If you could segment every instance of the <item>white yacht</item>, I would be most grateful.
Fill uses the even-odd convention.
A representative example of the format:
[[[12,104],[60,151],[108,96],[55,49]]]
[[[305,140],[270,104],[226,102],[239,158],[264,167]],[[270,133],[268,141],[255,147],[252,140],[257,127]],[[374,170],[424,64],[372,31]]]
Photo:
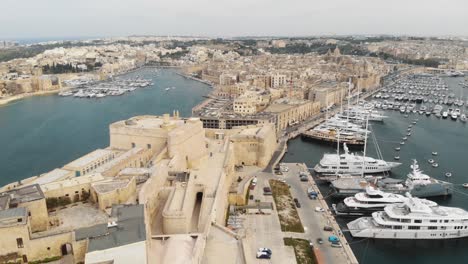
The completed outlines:
[[[374,110],[366,108],[367,107],[357,106],[353,106],[346,110],[345,110],[342,116],[347,116],[348,114],[350,119],[357,119],[365,122],[366,118],[367,115],[370,121],[383,121],[386,117],[379,111]]]
[[[460,208],[448,207],[427,204],[418,198],[410,198],[402,204],[394,204],[386,206],[383,211],[374,212],[371,217],[361,217],[351,222],[347,225],[353,237],[365,237],[381,239],[444,239],[459,238],[468,236],[468,212]]]
[[[341,143],[345,143],[349,145],[355,145],[359,146],[364,145],[364,136],[359,135],[355,133],[344,131],[340,131],[338,135],[337,129],[329,127],[324,127],[320,126],[302,133],[301,134],[302,139],[310,139],[328,142],[338,142],[338,136]]]
[[[384,192],[389,193],[404,194],[408,192],[415,197],[424,197],[445,196],[453,194],[453,184],[433,178],[425,174],[420,170],[416,160],[413,160],[413,165],[410,166],[412,170],[407,176],[406,180],[390,178],[375,179],[357,178],[348,178],[338,179],[331,182],[331,187],[334,192],[334,197],[346,197],[354,195],[357,193],[365,191],[367,186],[370,185],[383,191]]]
[[[361,127],[363,126],[355,124],[345,119],[336,116],[330,118],[323,123],[323,124],[319,125],[319,127],[331,127],[339,129],[342,131],[355,132],[353,133],[365,134],[367,130]],[[368,129],[367,134],[368,134],[372,133]]]
[[[332,205],[337,215],[345,215],[352,216],[367,215],[377,211],[382,211],[386,206],[391,204],[402,203],[409,199],[409,198],[401,194],[389,193],[384,192],[371,186],[366,187],[366,192],[360,192],[356,194],[352,197],[347,197],[341,202],[336,205]],[[423,202],[431,206],[438,205],[431,201],[423,199]]]
[[[384,172],[389,171],[393,168],[401,165],[401,163],[393,162],[386,162],[386,161],[364,156],[360,156],[350,153],[348,147],[344,144],[344,149],[345,153],[340,155],[336,154],[325,154],[320,161],[314,168],[317,173],[324,174],[352,174],[357,175],[362,173],[366,174],[373,173],[380,173]]]

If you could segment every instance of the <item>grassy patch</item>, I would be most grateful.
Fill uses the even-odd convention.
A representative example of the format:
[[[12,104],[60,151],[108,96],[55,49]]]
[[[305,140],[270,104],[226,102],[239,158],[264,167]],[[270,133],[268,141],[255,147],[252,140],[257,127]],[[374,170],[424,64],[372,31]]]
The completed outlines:
[[[304,239],[286,238],[284,238],[284,244],[287,246],[292,246],[294,249],[297,264],[314,264],[316,263],[314,253],[310,246],[308,241]]]
[[[292,197],[289,190],[289,186],[285,183],[275,180],[270,180],[269,183],[271,187],[274,201],[276,205],[277,210],[281,226],[281,230],[284,232],[295,232],[304,233],[304,229],[299,216]]]
[[[46,263],[59,260],[62,258],[59,256],[54,256],[56,257],[51,257],[40,260],[34,261],[32,261],[29,262],[27,263],[34,264]]]

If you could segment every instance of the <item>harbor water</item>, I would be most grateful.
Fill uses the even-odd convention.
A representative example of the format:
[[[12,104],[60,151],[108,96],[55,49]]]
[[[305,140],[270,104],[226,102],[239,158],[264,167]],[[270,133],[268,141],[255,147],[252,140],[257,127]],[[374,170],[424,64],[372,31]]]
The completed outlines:
[[[407,119],[398,111],[391,110],[383,112],[389,117],[383,123],[375,122],[371,123],[371,128],[385,160],[394,161],[394,156],[399,156],[402,165],[392,171],[391,177],[404,179],[409,172],[412,159],[416,159],[424,173],[438,179],[454,183],[454,194],[450,197],[429,198],[441,205],[458,207],[468,210],[468,189],[462,187],[462,183],[468,183],[468,124],[448,119],[437,118],[433,115],[429,116],[416,114],[410,114]],[[349,242],[360,263],[378,263],[382,264],[399,263],[412,263],[437,264],[442,262],[455,263],[466,263],[468,258],[468,238],[453,240],[421,241],[381,240],[355,238],[349,237]],[[288,152],[282,160],[284,162],[305,162],[309,168],[313,168],[325,153],[336,153],[336,147],[312,141],[307,141],[297,138],[288,143]],[[456,93],[462,88],[457,85],[463,79],[457,78],[451,78],[446,80],[450,88]],[[368,141],[367,156],[377,157],[373,137],[371,136]],[[413,125],[411,133],[404,145],[399,144],[407,133],[407,127],[417,118],[417,123]],[[321,186],[322,193],[326,196],[329,189],[327,183]],[[350,219],[339,219],[338,221],[346,231],[346,224]],[[439,168],[432,167],[428,160],[433,159],[439,164]],[[357,154],[362,156],[362,150],[350,150]],[[451,178],[444,177],[446,172],[452,172]],[[332,203],[338,202],[329,198],[327,202]],[[402,147],[399,152],[395,151],[395,147]],[[438,152],[438,156],[433,156],[431,152]]]
[[[138,115],[161,115],[178,109],[181,116],[187,117],[191,116],[191,108],[203,100],[203,96],[209,93],[211,89],[208,85],[179,76],[175,70],[165,69],[159,69],[157,74],[155,68],[147,68],[121,76],[131,78],[138,76],[152,80],[154,85],[139,89],[121,96],[108,96],[100,99],[90,98],[61,97],[57,95],[31,97],[0,107],[0,186],[15,181],[50,171],[55,168],[61,167],[67,163],[97,148],[106,148],[109,144],[109,131],[108,127],[110,123]],[[168,87],[176,87],[169,90],[164,89]]]

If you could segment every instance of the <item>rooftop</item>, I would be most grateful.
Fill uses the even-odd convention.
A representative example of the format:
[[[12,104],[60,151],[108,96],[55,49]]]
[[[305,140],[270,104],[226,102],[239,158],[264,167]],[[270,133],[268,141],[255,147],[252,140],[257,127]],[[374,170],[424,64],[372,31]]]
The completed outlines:
[[[127,120],[116,122],[110,126],[122,126],[143,129],[162,129],[162,125],[165,124],[175,125],[177,126],[182,125],[186,122],[182,119],[177,119],[172,117],[166,116],[168,117],[154,116],[147,115],[145,116],[139,116],[131,118]]]
[[[69,170],[57,168],[47,173],[41,175],[30,183],[34,184],[38,184],[40,185],[60,180],[65,177],[72,172]]]
[[[23,207],[19,207],[17,208],[13,208],[5,210],[0,211],[0,220],[8,219],[12,218],[16,218],[27,217],[27,209]]]
[[[66,187],[79,185],[89,183],[101,181],[105,179],[100,173],[92,173],[94,174],[90,174],[65,180],[54,182],[49,183],[42,186],[43,191],[47,191],[61,188]]]
[[[96,192],[100,193],[104,193],[109,192],[116,189],[120,189],[126,187],[129,183],[131,181],[117,180],[113,180],[113,181],[98,183],[96,183],[92,185]]]
[[[0,193],[0,197],[4,196],[8,196],[10,197],[9,204],[18,204],[32,201],[42,199],[44,198],[44,195],[42,191],[40,186],[37,184],[33,184],[35,185],[31,185],[9,191],[2,193]],[[0,206],[2,205],[0,201]],[[4,204],[4,199],[3,202]]]
[[[94,151],[85,155],[80,158],[73,161],[65,165],[64,168],[79,168],[84,167],[93,162],[113,153],[113,151],[104,149],[98,149]]]
[[[117,218],[116,225],[110,227],[106,224],[101,224],[90,227],[79,229],[75,231],[76,239],[79,240],[89,238],[88,251],[89,252],[108,249],[146,240],[146,234],[144,220],[144,205],[118,205],[112,207],[112,216]]]

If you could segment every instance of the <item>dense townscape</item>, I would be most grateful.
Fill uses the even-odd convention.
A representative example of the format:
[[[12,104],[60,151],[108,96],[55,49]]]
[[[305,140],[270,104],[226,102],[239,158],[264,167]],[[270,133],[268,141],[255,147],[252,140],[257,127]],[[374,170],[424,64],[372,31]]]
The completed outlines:
[[[468,211],[429,200],[434,197],[449,197],[459,191],[450,180],[452,173],[446,170],[443,181],[432,175],[438,167],[439,152],[432,150],[425,158],[433,170],[424,172],[419,168],[424,159],[417,157],[406,160],[404,154],[423,116],[441,120],[450,117],[457,125],[466,123],[467,100],[463,91],[468,85],[468,39],[382,36],[337,36],[301,38],[228,38],[135,36],[74,41],[57,41],[24,45],[11,41],[0,41],[0,70],[0,104],[7,104],[30,96],[53,94],[60,100],[102,100],[155,88],[158,84],[152,77],[169,70],[179,77],[208,85],[211,89],[202,102],[193,105],[191,116],[181,116],[178,110],[161,115],[140,115],[109,124],[109,143],[50,171],[44,171],[38,175],[27,175],[0,188],[0,263],[292,263],[359,263],[351,245],[360,238],[405,240],[462,238],[468,236]],[[331,146],[334,153],[325,153],[313,164],[281,161],[288,151],[288,142],[296,138]],[[385,161],[373,128],[398,112],[405,128],[401,138],[390,140],[393,161]],[[401,166],[407,175],[403,180],[389,174],[405,162],[411,166]],[[187,87],[158,87],[167,94]],[[457,80],[457,91],[446,80]],[[339,217],[355,217],[343,223]],[[369,144],[377,150],[369,155]]]

